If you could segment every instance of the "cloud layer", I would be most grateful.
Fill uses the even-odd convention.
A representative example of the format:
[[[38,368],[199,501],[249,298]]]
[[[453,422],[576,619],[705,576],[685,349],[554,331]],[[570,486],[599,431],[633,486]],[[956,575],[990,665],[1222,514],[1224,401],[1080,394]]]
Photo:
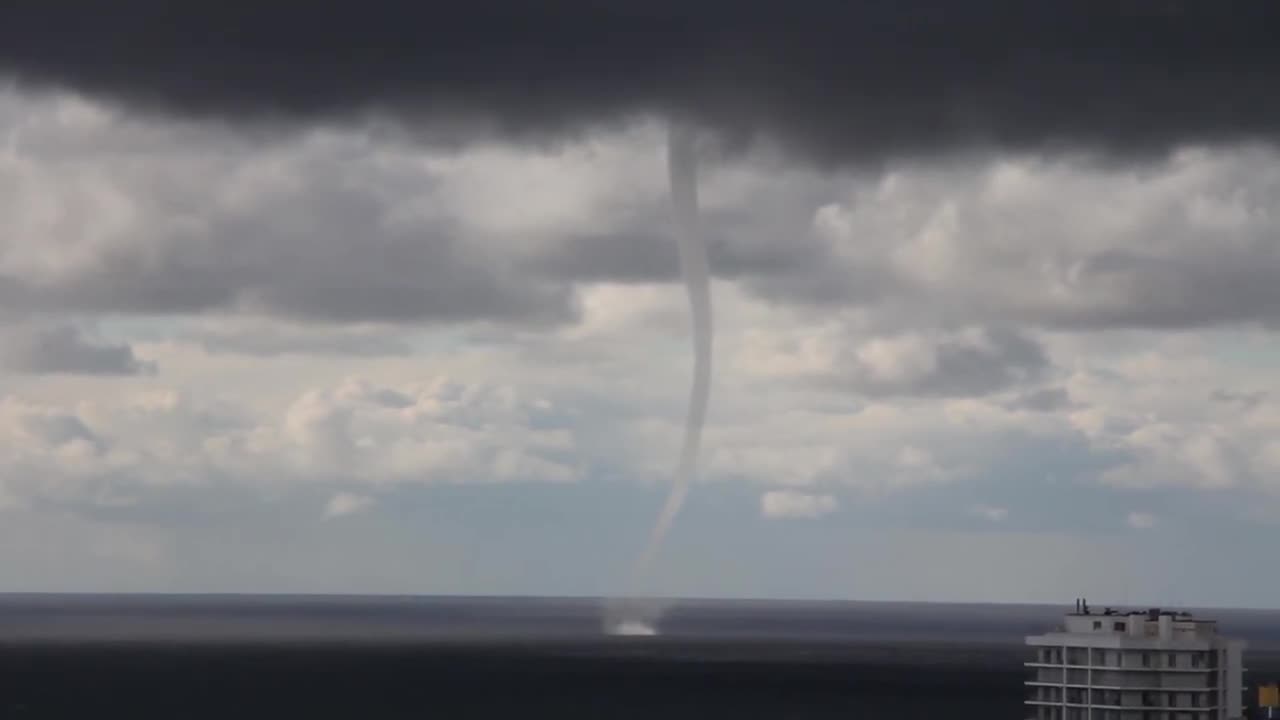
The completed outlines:
[[[0,234],[0,300],[9,308],[112,311],[162,314],[238,308],[323,320],[460,320],[487,318],[536,323],[557,321],[571,314],[567,288],[530,278],[468,238],[448,209],[413,201],[436,173],[420,164],[424,157],[398,159],[373,151],[356,135],[302,135],[263,145],[241,137],[198,128],[150,125],[69,96],[26,103],[21,95],[0,96],[0,112],[13,118],[10,152],[0,156],[1,209],[7,220]],[[138,152],[153,153],[149,162],[135,162]]]
[[[305,391],[278,411],[261,413],[242,403],[216,404],[171,391],[137,393],[120,402],[85,402],[72,405],[38,404],[0,395],[0,469],[4,493],[12,502],[72,507],[145,505],[172,492],[188,489],[283,489],[309,486],[362,488],[434,483],[567,482],[581,479],[581,461],[574,434],[554,406],[543,400],[525,400],[511,387],[466,385],[441,378],[429,384],[388,387],[352,379],[330,387]],[[348,497],[325,509],[331,516],[365,508]]]
[[[76,96],[0,92],[0,113],[9,128],[7,151],[1,154],[0,300],[11,312],[176,314],[212,311],[288,317],[315,323],[496,323],[544,327],[576,323],[584,284],[672,281],[676,275],[655,126],[640,124],[544,152],[488,144],[462,153],[428,150],[365,127],[259,137],[184,123],[163,124]],[[1035,371],[1034,349],[996,348],[1023,329],[1187,328],[1251,322],[1274,324],[1280,314],[1274,208],[1280,197],[1277,152],[1265,145],[1213,149],[1185,148],[1139,172],[1068,156],[986,155],[927,163],[895,163],[883,173],[819,173],[763,155],[744,156],[707,173],[703,193],[714,273],[770,301],[798,307],[826,320],[831,343],[849,330],[883,338],[853,355],[926,345],[940,367],[969,366],[969,383],[991,388]],[[248,338],[242,329],[238,337],[209,335],[209,345],[279,353],[265,338]],[[844,373],[861,387],[895,391],[865,366]],[[364,336],[383,353],[404,350],[393,341]],[[311,335],[319,347],[344,343]]]
[[[0,369],[19,374],[37,374],[133,375],[155,371],[154,365],[138,359],[130,346],[91,339],[79,328],[64,324],[34,326],[30,324],[6,327],[0,323]]]
[[[630,558],[672,473],[688,382],[687,311],[677,278],[658,123],[665,98],[581,116],[550,94],[546,116],[507,115],[500,93],[451,109],[483,117],[460,145],[432,145],[440,118],[385,88],[320,87],[315,102],[280,96],[285,115],[268,118],[263,86],[246,85],[243,97],[167,95],[163,85],[95,80],[36,62],[34,49],[0,45],[0,58],[24,54],[21,85],[0,91],[0,499],[6,568],[57,589],[90,577],[99,587],[227,589],[405,589],[404,576],[422,570],[421,590],[608,594],[607,574]],[[1166,542],[1172,535],[1219,555],[1236,531],[1274,534],[1280,426],[1275,386],[1280,153],[1247,123],[1219,133],[1208,120],[1236,115],[1227,84],[1203,115],[1180,112],[1136,142],[1120,120],[1090,126],[1070,111],[1053,127],[1028,122],[1025,139],[979,133],[967,152],[928,154],[932,142],[958,149],[956,134],[914,142],[923,114],[886,137],[875,134],[922,88],[909,84],[863,126],[832,110],[852,131],[831,148],[798,87],[793,113],[772,115],[753,103],[778,90],[743,73],[741,122],[707,144],[701,188],[717,308],[717,365],[701,480],[690,496],[691,523],[677,530],[668,587],[694,592],[863,593],[865,567],[850,570],[830,547],[891,548],[922,559],[933,573],[883,571],[876,593],[916,598],[966,580],[940,557],[1001,553],[960,596],[1023,585],[1044,547],[1111,582],[1131,575],[1108,543]],[[1170,150],[1133,165],[1093,153],[1111,143]],[[1214,28],[1210,6],[1173,6],[1156,36],[1189,17]],[[716,142],[753,126],[773,141],[733,147]],[[753,560],[720,580],[718,546]],[[875,140],[886,150],[873,166],[842,162]],[[1133,120],[1160,106],[1157,82],[1139,93]],[[763,11],[744,7],[742,43]],[[56,3],[24,10],[31,29]],[[987,108],[1013,118],[1021,99]],[[1139,72],[1116,57],[1118,83]],[[1232,49],[1204,77],[1234,66]],[[1017,10],[1009,23],[1025,22],[1041,10]]]
[[[733,136],[763,133],[819,162],[863,161],[974,145],[1028,150],[1077,145],[1120,156],[1187,143],[1276,137],[1280,108],[1270,88],[1280,57],[1269,32],[1280,12],[1266,0],[1220,3],[1192,0],[1161,4],[1085,2],[1018,3],[1006,0],[845,3],[825,0],[800,10],[764,2],[649,2],[636,6],[580,0],[557,0],[532,6],[487,1],[441,6],[394,0],[318,5],[293,1],[260,6],[189,8],[178,14],[160,0],[126,0],[68,43],[66,29],[83,23],[83,8],[67,0],[15,0],[0,10],[0,71],[37,83],[51,83],[168,111],[247,120],[340,117],[380,110],[404,120],[418,134],[447,140],[500,136],[522,139],[560,138],[639,114],[691,114]]]

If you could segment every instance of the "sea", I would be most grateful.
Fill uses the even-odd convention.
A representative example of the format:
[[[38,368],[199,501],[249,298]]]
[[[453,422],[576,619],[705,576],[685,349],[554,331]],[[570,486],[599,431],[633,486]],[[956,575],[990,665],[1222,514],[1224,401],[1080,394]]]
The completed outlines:
[[[1071,606],[1032,605],[713,600],[655,600],[626,606],[628,634],[618,634],[618,603],[588,598],[0,594],[0,718],[68,717],[243,718],[535,718],[972,718],[1023,719],[1024,636],[1050,630]],[[1249,641],[1247,683],[1280,680],[1280,610],[1191,609],[1194,614],[1219,620],[1221,632]]]

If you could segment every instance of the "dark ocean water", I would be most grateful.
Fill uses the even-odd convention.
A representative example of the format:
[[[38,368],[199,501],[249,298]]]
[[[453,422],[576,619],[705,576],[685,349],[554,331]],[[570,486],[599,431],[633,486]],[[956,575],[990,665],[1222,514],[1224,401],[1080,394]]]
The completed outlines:
[[[1023,636],[1050,628],[1066,608],[1050,606],[718,601],[673,601],[654,608],[659,635],[618,637],[603,633],[607,604],[589,599],[244,596],[96,596],[0,595],[0,717],[313,717],[479,717],[1021,718]],[[1249,666],[1256,680],[1280,678],[1280,611],[1200,610],[1197,614],[1218,618],[1224,632],[1250,640]]]

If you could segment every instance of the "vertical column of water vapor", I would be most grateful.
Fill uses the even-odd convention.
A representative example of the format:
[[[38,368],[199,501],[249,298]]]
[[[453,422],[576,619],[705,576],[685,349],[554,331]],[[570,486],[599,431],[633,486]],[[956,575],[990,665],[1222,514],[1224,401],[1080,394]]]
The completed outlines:
[[[690,483],[696,475],[700,441],[708,406],[712,347],[712,329],[708,258],[698,219],[697,164],[694,131],[690,127],[673,122],[669,129],[668,158],[670,192],[682,274],[690,304],[693,347],[693,373],[681,453],[672,486],[645,548],[638,560],[633,575],[633,582],[640,582],[647,574],[683,504]]]

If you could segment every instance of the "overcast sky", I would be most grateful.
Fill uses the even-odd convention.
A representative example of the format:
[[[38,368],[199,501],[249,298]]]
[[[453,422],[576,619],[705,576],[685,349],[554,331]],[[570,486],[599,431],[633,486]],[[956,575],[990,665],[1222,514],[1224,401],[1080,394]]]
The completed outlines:
[[[132,0],[85,27],[61,0],[17,1],[0,13],[0,590],[618,594],[675,471],[691,367],[687,312],[666,193],[665,119],[680,116],[702,128],[700,195],[713,275],[717,351],[700,477],[654,572],[650,593],[703,596],[942,600],[1152,602],[1280,607],[1280,578],[1269,572],[1280,527],[1280,245],[1280,105],[1272,88],[1280,53],[1259,31],[1277,10],[1267,4],[1171,2],[1159,11],[1125,12],[1123,3],[1014,13],[1006,3],[914,3],[915,12],[819,3],[806,15],[745,3],[647,3],[638,8],[564,0],[522,19],[473,4],[424,19],[420,3],[361,2],[342,14],[220,9],[167,18],[156,3]]]

